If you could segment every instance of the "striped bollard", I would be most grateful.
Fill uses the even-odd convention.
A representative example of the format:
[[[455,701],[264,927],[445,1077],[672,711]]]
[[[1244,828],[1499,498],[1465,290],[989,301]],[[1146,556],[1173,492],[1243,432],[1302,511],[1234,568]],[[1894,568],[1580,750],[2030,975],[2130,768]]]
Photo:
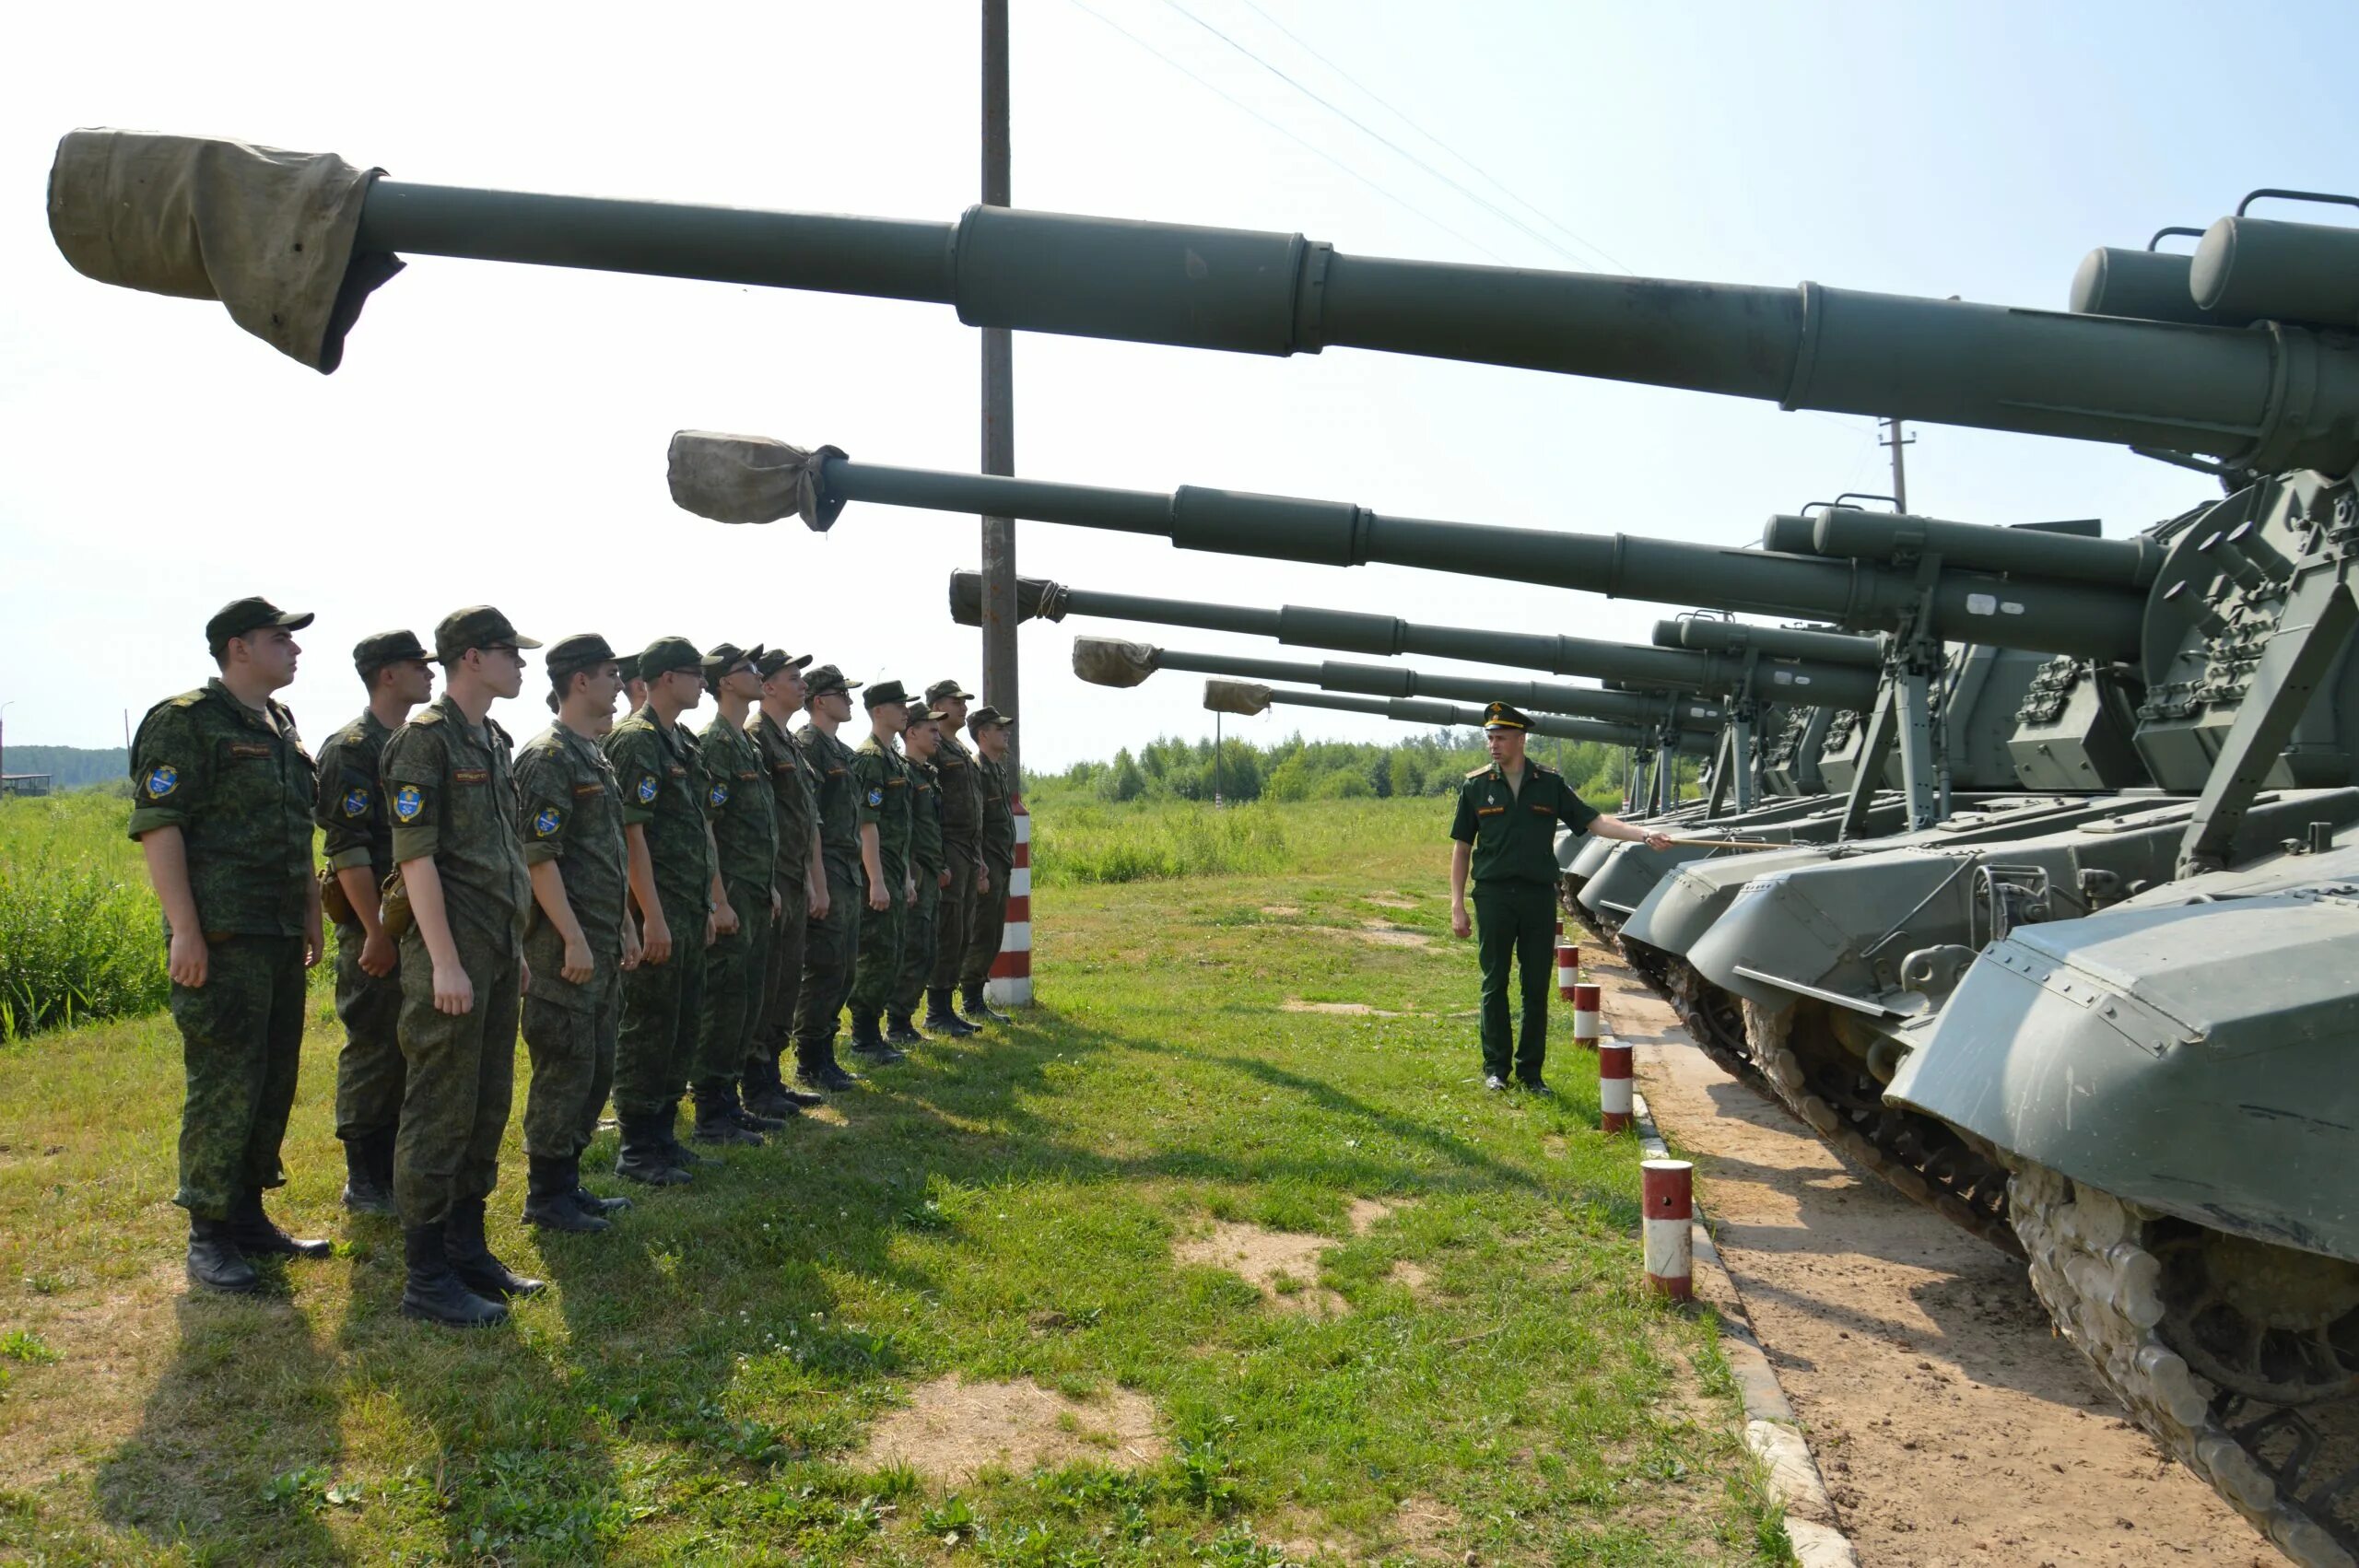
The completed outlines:
[[[1574,1016],[1574,1038],[1577,1045],[1595,1049],[1600,1042],[1600,987],[1593,983],[1578,983],[1570,988]]]
[[[1570,1003],[1575,1002],[1579,968],[1579,949],[1576,944],[1563,941],[1561,930],[1555,950],[1556,977],[1560,1001]]]
[[[1618,1135],[1632,1125],[1634,1098],[1632,1047],[1626,1044],[1608,1041],[1599,1047],[1601,1111],[1601,1130]]]
[[[1032,1004],[1029,841],[1029,816],[1018,796],[1010,802],[1014,831],[1013,858],[1001,949],[990,970],[985,989],[987,1000],[995,1006],[1027,1007]]]
[[[1642,1161],[1643,1240],[1644,1265],[1648,1288],[1678,1302],[1692,1299],[1693,1250],[1691,1230],[1693,1212],[1691,1162],[1662,1159]]]

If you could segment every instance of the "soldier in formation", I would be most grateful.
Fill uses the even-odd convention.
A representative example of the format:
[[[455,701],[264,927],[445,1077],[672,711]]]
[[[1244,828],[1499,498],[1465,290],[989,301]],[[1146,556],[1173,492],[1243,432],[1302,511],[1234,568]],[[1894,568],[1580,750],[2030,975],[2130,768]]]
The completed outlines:
[[[1010,1019],[989,1006],[985,987],[1003,941],[1006,901],[1018,891],[1013,886],[1015,837],[1011,781],[1007,774],[1009,734],[1015,719],[989,706],[974,710],[968,722],[977,753],[980,862],[977,896],[970,906],[970,928],[959,971],[961,1000],[968,1020],[1005,1024]]]
[[[264,1213],[262,1192],[285,1181],[278,1156],[297,1081],[306,968],[323,955],[323,903],[338,929],[338,1135],[347,1150],[346,1205],[356,1212],[398,1214],[405,1238],[404,1315],[454,1328],[501,1322],[511,1301],[543,1289],[490,1252],[485,1221],[511,1104],[519,1029],[534,1067],[521,1129],[528,1167],[522,1218],[540,1231],[594,1236],[631,1205],[587,1188],[581,1164],[611,1094],[621,1133],[616,1173],[649,1185],[676,1186],[716,1160],[681,1142],[675,1117],[684,1091],[696,1099],[695,1143],[749,1145],[855,1079],[836,1062],[832,1042],[848,1001],[858,1047],[878,1063],[903,1060],[878,1025],[889,1014],[898,1044],[921,1041],[912,1015],[922,996],[930,1033],[973,1034],[949,1003],[954,977],[980,1017],[985,933],[994,952],[1012,856],[1003,720],[985,708],[968,720],[976,753],[956,740],[968,695],[947,680],[913,706],[898,681],[867,689],[868,737],[857,752],[839,738],[858,684],[804,656],[664,637],[628,658],[594,633],[568,637],[546,649],[548,728],[518,752],[488,709],[520,692],[532,640],[489,605],[456,611],[435,626],[432,655],[408,630],[374,634],[353,649],[369,706],[311,760],[275,693],[293,680],[304,616],[252,598],[227,605],[206,626],[219,677],[149,711],[134,743],[132,822],[164,910],[172,1012],[182,1033],[188,1077],[177,1201],[191,1213],[190,1279],[230,1293],[258,1290],[257,1258],[325,1256],[328,1243],[292,1237]],[[718,711],[699,735],[683,722],[709,694]],[[617,722],[615,703],[636,681],[640,701]],[[796,1085],[784,1082],[780,1057],[793,1040]],[[314,826],[328,864],[312,872]]]

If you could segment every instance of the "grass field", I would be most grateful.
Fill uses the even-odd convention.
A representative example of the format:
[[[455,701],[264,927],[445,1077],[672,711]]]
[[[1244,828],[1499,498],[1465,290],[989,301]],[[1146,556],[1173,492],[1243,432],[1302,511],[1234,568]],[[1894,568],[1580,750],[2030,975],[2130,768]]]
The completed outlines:
[[[553,1281],[504,1330],[454,1337],[399,1318],[399,1238],[390,1223],[342,1216],[331,1120],[334,1024],[316,994],[281,1213],[345,1243],[334,1260],[295,1267],[259,1302],[190,1297],[181,1277],[182,1214],[169,1204],[178,1094],[177,1039],[156,1014],[51,1033],[0,1054],[0,1555],[41,1562],[963,1562],[1030,1568],[1164,1562],[1402,1561],[1652,1564],[1788,1561],[1710,1326],[1638,1291],[1637,1145],[1593,1133],[1594,1085],[1562,1047],[1555,1103],[1484,1094],[1474,1079],[1472,950],[1447,939],[1440,803],[1402,800],[1275,808],[1273,863],[1234,875],[1043,883],[1035,907],[1039,1006],[1017,1027],[918,1054],[685,1191],[644,1195],[610,1237],[537,1239],[516,1225],[522,1159],[512,1145],[492,1218],[501,1254]],[[1072,843],[1124,831],[1120,807]],[[1001,1441],[1038,1461],[991,1462]]]

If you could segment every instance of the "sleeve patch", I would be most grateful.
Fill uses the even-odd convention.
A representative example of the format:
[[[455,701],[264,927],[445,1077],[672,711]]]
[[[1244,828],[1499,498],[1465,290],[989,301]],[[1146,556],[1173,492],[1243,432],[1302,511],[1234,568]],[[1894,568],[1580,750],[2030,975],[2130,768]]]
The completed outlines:
[[[546,839],[553,837],[562,828],[565,819],[565,813],[557,806],[544,806],[532,819],[532,828],[536,838]]]
[[[180,785],[181,776],[177,768],[170,765],[158,765],[150,770],[143,782],[144,790],[150,800],[161,800],[174,792]]]
[[[372,797],[370,790],[359,787],[346,789],[342,798],[340,810],[345,817],[354,819],[363,817],[368,813]]]
[[[635,790],[638,801],[643,805],[651,804],[656,799],[659,787],[656,778],[652,774],[643,775]]]
[[[873,808],[881,806],[885,797],[882,788],[871,788],[867,793],[866,798],[867,804]]]
[[[393,815],[398,822],[407,824],[415,822],[424,813],[425,802],[422,790],[415,784],[405,784],[395,790],[391,802]]]
[[[715,781],[710,787],[708,793],[709,803],[716,809],[725,806],[730,798],[730,785],[725,781]]]

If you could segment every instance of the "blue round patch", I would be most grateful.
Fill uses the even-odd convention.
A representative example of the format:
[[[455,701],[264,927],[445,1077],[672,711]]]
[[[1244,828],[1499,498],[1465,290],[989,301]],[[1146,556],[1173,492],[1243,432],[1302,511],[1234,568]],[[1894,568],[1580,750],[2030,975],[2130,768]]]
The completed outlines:
[[[554,835],[562,825],[563,814],[557,807],[545,806],[534,817],[532,825],[536,837],[546,838]]]
[[[392,799],[392,809],[397,821],[406,824],[414,821],[422,813],[424,803],[423,792],[415,785],[404,784],[396,790]]]
[[[872,788],[866,796],[866,803],[873,808],[880,807],[884,798],[884,790],[880,788]]]
[[[709,793],[709,803],[716,809],[726,805],[730,795],[729,787],[726,782],[717,781],[711,785]]]
[[[161,799],[172,793],[178,787],[180,777],[176,768],[169,765],[159,765],[151,770],[143,786],[150,799]]]
[[[341,810],[346,816],[356,818],[365,815],[368,811],[370,800],[370,792],[363,788],[355,787],[346,790],[342,800]]]
[[[637,797],[641,804],[651,804],[656,798],[659,787],[656,779],[651,774],[642,778],[636,789]]]

